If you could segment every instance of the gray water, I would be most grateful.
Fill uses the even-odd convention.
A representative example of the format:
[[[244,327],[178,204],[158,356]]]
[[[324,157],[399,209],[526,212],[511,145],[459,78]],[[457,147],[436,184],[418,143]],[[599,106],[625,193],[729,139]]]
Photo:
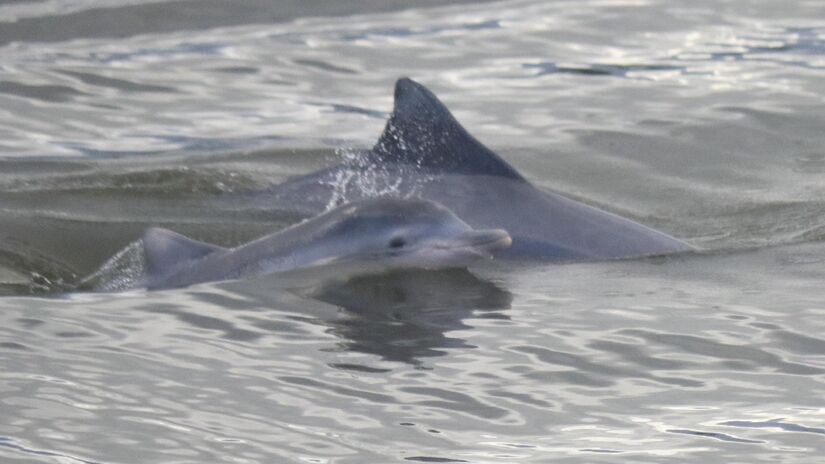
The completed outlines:
[[[69,0],[0,3],[0,295],[0,445],[2,463],[180,463],[597,462],[816,463],[825,455],[825,41],[825,4],[817,1],[517,1],[437,5],[441,2],[331,2]],[[310,276],[211,284],[175,291],[110,294],[67,293],[74,284],[154,224],[217,243],[233,245],[299,220],[286,212],[230,207],[226,199],[326,165],[374,143],[391,108],[393,81],[407,75],[432,88],[470,131],[539,185],[653,226],[702,248],[699,254],[643,260],[541,266],[491,261],[466,270],[396,273],[319,286]]]

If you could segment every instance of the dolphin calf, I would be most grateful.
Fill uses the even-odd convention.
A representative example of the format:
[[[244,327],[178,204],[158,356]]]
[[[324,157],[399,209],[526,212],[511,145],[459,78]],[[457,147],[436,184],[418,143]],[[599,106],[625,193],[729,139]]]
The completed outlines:
[[[633,221],[568,198],[560,194],[539,190],[511,166],[467,132],[430,90],[410,79],[402,78],[396,82],[393,111],[378,141],[373,148],[350,161],[313,173],[288,180],[284,183],[240,199],[253,207],[288,210],[305,214],[314,214],[339,203],[374,196],[418,197],[435,201],[447,207],[474,228],[495,228],[507,230],[513,239],[512,246],[498,255],[503,258],[546,261],[572,261],[628,258],[688,251],[694,248],[686,243]]]
[[[159,289],[184,287],[198,283],[238,279],[247,276],[290,271],[320,266],[333,266],[337,275],[351,276],[389,270],[416,268],[426,269],[464,267],[478,259],[491,258],[493,254],[510,246],[511,238],[505,230],[475,230],[442,205],[423,199],[376,198],[344,205],[294,226],[234,248],[225,248],[191,239],[166,229],[154,228],[147,230],[142,238],[142,275],[125,286],[97,285],[98,289],[122,289],[140,287]],[[135,269],[125,270],[116,262],[119,254],[101,269],[118,269],[116,280]]]

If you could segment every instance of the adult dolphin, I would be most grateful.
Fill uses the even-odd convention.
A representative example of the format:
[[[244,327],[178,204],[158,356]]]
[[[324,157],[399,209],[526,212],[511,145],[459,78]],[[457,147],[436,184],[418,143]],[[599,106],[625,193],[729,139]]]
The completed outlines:
[[[691,246],[670,236],[625,218],[570,199],[560,194],[538,190],[510,165],[468,133],[430,90],[408,78],[400,78],[395,85],[394,109],[379,140],[372,149],[345,163],[291,180],[241,200],[254,207],[288,210],[309,214],[358,198],[385,195],[420,197],[440,202],[473,227],[505,229],[512,235],[513,245],[498,255],[503,258],[557,261],[603,260],[665,254],[693,250]]]
[[[142,254],[131,266],[123,264],[123,252],[119,253],[89,279],[92,288],[100,290],[122,290],[138,287],[153,289],[177,288],[205,282],[232,280],[248,276],[299,270],[323,266],[332,268],[336,276],[343,277],[408,268],[445,268],[464,267],[477,260],[491,257],[496,252],[507,248],[512,243],[508,233],[502,230],[474,230],[442,205],[427,200],[379,198],[363,200],[345,205],[301,223],[234,248],[225,248],[193,240],[169,230],[158,228],[149,229],[140,240]],[[122,279],[131,275],[135,277],[128,283]],[[100,281],[96,276],[108,276]]]

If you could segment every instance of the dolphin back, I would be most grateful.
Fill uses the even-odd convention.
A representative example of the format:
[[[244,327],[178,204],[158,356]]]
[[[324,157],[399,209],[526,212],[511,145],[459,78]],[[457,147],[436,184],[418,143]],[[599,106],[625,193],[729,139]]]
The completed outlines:
[[[144,248],[146,267],[146,275],[148,279],[155,279],[169,274],[183,266],[213,253],[227,249],[214,245],[194,240],[169,230],[161,228],[150,228],[144,234],[142,239]]]

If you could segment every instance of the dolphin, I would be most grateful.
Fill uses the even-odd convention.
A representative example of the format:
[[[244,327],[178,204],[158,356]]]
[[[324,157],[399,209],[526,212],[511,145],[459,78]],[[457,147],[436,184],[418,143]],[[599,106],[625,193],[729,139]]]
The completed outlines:
[[[288,228],[234,248],[226,248],[190,239],[167,229],[149,228],[142,237],[142,276],[126,285],[94,284],[93,288],[122,290],[128,288],[166,289],[183,287],[199,283],[239,279],[251,275],[262,275],[327,266],[332,267],[337,277],[376,273],[391,270],[423,268],[427,269],[464,267],[510,246],[511,238],[507,232],[499,229],[475,230],[442,205],[421,199],[375,198],[347,204]],[[91,276],[104,275],[114,268],[117,280],[124,274],[135,273],[135,269],[124,270],[119,261],[120,253]]]
[[[291,179],[270,188],[243,196],[240,200],[253,208],[296,212],[300,214],[316,214],[339,203],[374,196],[416,197],[435,201],[445,206],[474,228],[506,229],[512,237],[512,246],[498,254],[497,258],[551,262],[619,259],[667,254],[695,250],[689,244],[633,221],[571,199],[558,193],[539,190],[515,169],[471,135],[429,89],[408,78],[400,78],[395,85],[394,108],[378,141],[373,148],[344,163]]]

